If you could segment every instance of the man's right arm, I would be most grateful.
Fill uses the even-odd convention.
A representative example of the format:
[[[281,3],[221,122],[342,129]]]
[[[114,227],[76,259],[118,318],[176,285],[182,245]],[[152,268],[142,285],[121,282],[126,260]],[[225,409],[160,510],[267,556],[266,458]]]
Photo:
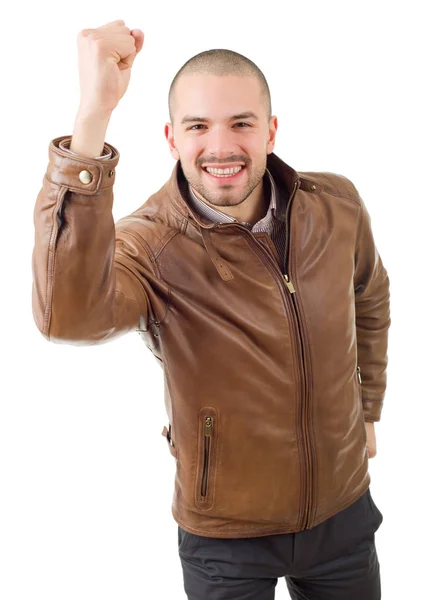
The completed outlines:
[[[113,154],[111,158],[104,160],[66,151],[60,148],[60,141],[72,142],[73,137],[64,136],[51,140],[49,147],[49,163],[36,202],[34,213],[35,240],[32,258],[33,285],[32,290],[32,307],[34,320],[43,337],[52,342],[86,345],[106,342],[131,330],[146,329],[150,311],[147,279],[141,274],[151,273],[150,260],[137,236],[125,227],[115,227],[112,212],[115,171],[120,155],[114,146],[106,144]],[[93,156],[98,156],[104,145],[103,141],[100,148],[94,147],[88,152]]]
[[[35,322],[42,335],[49,341],[82,345],[106,342],[131,330],[146,330],[152,315],[150,303],[152,280],[156,277],[152,254],[140,231],[146,226],[140,217],[129,217],[114,223],[112,212],[115,170],[119,160],[119,153],[116,148],[108,144],[111,155],[105,160],[105,137],[110,117],[127,89],[134,60],[143,47],[144,35],[141,30],[130,30],[123,20],[116,20],[94,29],[82,29],[78,35],[78,57],[81,98],[73,135],[53,139],[49,146],[49,163],[34,208],[35,240],[32,257],[32,309]],[[71,146],[66,151],[60,145],[61,140]]]

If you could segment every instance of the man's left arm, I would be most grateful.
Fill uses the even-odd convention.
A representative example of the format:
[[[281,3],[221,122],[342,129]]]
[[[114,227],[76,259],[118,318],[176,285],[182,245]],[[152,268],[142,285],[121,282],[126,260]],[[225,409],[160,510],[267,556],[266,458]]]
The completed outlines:
[[[380,421],[386,387],[388,356],[387,358],[388,332],[391,323],[390,312],[390,299],[389,278],[375,244],[371,226],[371,219],[363,200],[358,196],[360,204],[357,225],[354,284],[355,298],[358,364],[360,368],[362,401],[367,432],[369,456],[374,456],[376,452],[374,422]]]

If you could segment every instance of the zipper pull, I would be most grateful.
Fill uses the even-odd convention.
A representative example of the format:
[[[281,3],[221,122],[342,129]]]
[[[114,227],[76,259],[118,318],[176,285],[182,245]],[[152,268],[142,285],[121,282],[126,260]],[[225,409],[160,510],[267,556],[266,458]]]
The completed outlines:
[[[360,366],[357,366],[357,374],[358,380],[361,385],[362,381],[360,370],[361,372]]]
[[[204,426],[204,435],[207,436],[211,436],[212,420],[213,419],[209,416],[208,415],[205,419]]]
[[[284,274],[283,276],[286,282],[288,289],[290,292],[291,293],[295,293],[295,289],[288,275],[289,274]]]

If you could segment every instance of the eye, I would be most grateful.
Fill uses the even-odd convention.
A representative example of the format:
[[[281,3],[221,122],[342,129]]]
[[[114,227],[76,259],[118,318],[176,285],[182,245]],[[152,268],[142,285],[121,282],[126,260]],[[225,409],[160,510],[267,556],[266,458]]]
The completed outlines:
[[[239,122],[234,125],[245,125],[247,127],[251,127],[251,124],[244,122]],[[194,128],[200,127],[204,127],[204,125],[202,124],[197,124],[195,125],[190,127],[189,130],[194,130]]]

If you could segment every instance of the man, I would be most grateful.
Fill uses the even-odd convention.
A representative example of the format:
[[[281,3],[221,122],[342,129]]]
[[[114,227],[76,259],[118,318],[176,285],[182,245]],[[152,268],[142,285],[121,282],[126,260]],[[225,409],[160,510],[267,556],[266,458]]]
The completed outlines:
[[[51,342],[78,344],[104,343],[130,331],[137,331],[163,368],[169,428],[162,430],[176,465],[172,513],[178,525],[178,543],[188,599],[273,599],[278,578],[285,577],[291,597],[312,600],[380,599],[380,577],[374,535],[384,518],[370,495],[368,459],[376,454],[374,423],[380,420],[386,384],[387,338],[390,321],[388,276],[374,243],[369,214],[353,183],[339,174],[296,171],[273,152],[278,122],[271,112],[270,92],[264,76],[252,60],[229,50],[209,50],[190,58],[176,74],[169,90],[169,121],[164,128],[171,155],[177,162],[168,181],[138,209],[115,224],[111,213],[118,150],[104,141],[109,118],[126,89],[134,59],[143,46],[143,33],[116,21],[97,29],[83,30],[79,36],[81,103],[73,134],[50,141],[48,169],[35,205],[33,315],[40,332]]]

